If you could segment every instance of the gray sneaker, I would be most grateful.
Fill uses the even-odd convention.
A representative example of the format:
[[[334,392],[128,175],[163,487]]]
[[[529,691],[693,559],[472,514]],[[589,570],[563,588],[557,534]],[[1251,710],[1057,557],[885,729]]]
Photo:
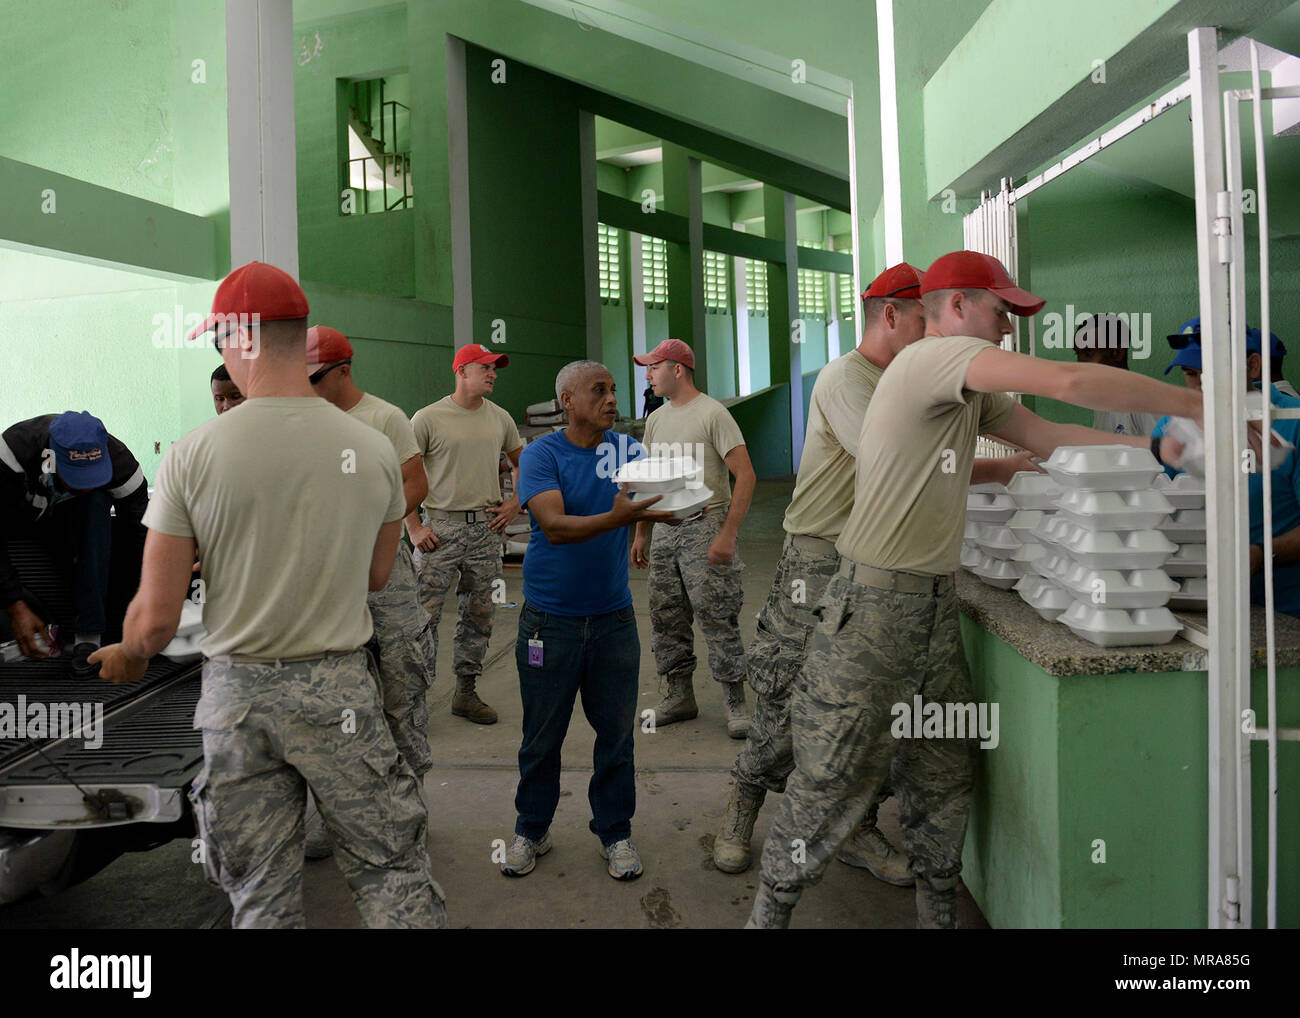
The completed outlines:
[[[552,849],[552,843],[548,830],[539,841],[533,841],[516,833],[506,851],[506,859],[500,866],[503,875],[517,877],[530,873],[535,867],[537,857],[544,855]]]
[[[613,878],[621,880],[630,880],[640,876],[644,871],[638,852],[630,839],[623,839],[609,846],[601,845],[599,852],[601,857],[609,861],[608,872]]]

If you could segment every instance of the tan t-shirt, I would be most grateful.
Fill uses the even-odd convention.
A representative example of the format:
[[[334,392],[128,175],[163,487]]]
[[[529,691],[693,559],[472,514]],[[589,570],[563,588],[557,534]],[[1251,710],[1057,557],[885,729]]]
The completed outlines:
[[[666,403],[651,413],[647,419],[642,443],[653,458],[688,456],[704,465],[704,483],[714,493],[708,507],[713,510],[730,504],[730,472],[725,463],[725,456],[738,446],[745,444],[742,432],[729,412],[719,401],[704,393],[700,393],[680,408]]]
[[[364,393],[359,401],[346,412],[351,416],[384,433],[392,444],[400,465],[420,453],[411,422],[400,408],[369,393]]]
[[[422,504],[428,508],[452,511],[481,509],[501,503],[499,457],[502,452],[511,453],[523,446],[516,424],[504,409],[485,399],[477,410],[465,410],[449,396],[416,412],[412,420],[416,442],[422,457],[428,481],[428,494]]]
[[[382,524],[402,518],[405,506],[398,460],[388,439],[319,397],[269,397],[252,399],[194,429],[173,444],[162,459],[143,523],[162,534],[196,539],[202,563],[205,637],[199,646],[208,657],[232,654],[263,660],[315,657],[330,651],[354,651],[371,637],[372,623],[366,600],[374,541]]]
[[[998,429],[1010,419],[1015,403],[1006,393],[980,393],[963,388],[968,366],[978,353],[997,347],[976,337],[925,337],[902,350],[881,377],[867,411],[858,445],[854,505],[836,546],[841,555],[874,567],[930,575],[950,574],[958,568],[971,470],[977,435]]]
[[[805,441],[792,499],[785,515],[784,528],[790,534],[813,536],[833,542],[837,539],[847,520],[854,501],[854,471],[857,446],[867,408],[883,371],[855,349],[826,365],[819,373],[811,395]]]

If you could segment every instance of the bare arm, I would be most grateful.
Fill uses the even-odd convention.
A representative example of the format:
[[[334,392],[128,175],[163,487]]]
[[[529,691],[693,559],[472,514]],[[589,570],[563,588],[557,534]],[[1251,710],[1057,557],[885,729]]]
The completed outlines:
[[[401,464],[401,471],[407,518],[415,516],[418,523],[418,507],[427,495],[428,484],[421,456],[417,454],[409,458]]]
[[[134,682],[142,677],[150,659],[170,642],[178,628],[183,603],[190,585],[197,546],[193,537],[176,537],[149,529],[146,538],[142,561],[140,586],[126,613],[122,642],[101,648],[90,657],[91,662],[101,664],[101,678],[114,683]]]
[[[1017,472],[1042,472],[1026,452],[1015,455],[997,458],[978,458],[973,461],[971,475],[971,485],[991,482],[1007,484]]]
[[[1105,445],[1124,444],[1148,449],[1151,439],[1138,436],[1129,436],[1108,432],[1103,432],[1076,425],[1053,423],[1040,417],[1020,404],[1015,404],[1011,418],[992,436],[1027,450],[1042,458],[1048,458],[1059,445]]]
[[[513,522],[521,510],[517,495],[519,479],[519,458],[522,447],[505,454],[511,466],[512,482],[512,489],[515,493],[511,498],[500,505],[488,510],[494,517],[489,523],[489,529],[502,532]]]
[[[1020,392],[1052,398],[1096,410],[1134,411],[1190,418],[1200,425],[1202,416],[1202,395],[1197,391],[1160,382],[1135,372],[1100,365],[1051,361],[990,347],[974,357],[967,370],[965,388],[983,392]],[[1079,427],[1080,432],[1092,437],[1100,433]],[[1118,436],[1110,435],[1107,440],[1112,445]],[[1084,441],[1095,445],[1095,438],[1085,437]]]
[[[756,484],[756,475],[751,463],[746,446],[742,444],[730,450],[724,458],[727,467],[735,477],[735,485],[727,515],[708,551],[708,562],[719,565],[731,561],[735,555],[738,531],[751,503]]]
[[[382,525],[378,533],[372,552],[372,558],[369,569],[369,590],[374,591],[381,590],[387,584],[395,559],[398,543],[400,539],[402,520],[393,520]]]
[[[647,508],[662,499],[661,494],[635,503],[628,496],[625,488],[621,487],[615,498],[613,507],[608,512],[589,516],[566,515],[561,491],[553,489],[533,495],[526,506],[552,545],[578,543],[633,523],[676,522],[671,512],[651,510]]]
[[[1275,566],[1291,566],[1300,562],[1300,526],[1273,538],[1274,562]],[[1264,562],[1264,549],[1262,545],[1256,544],[1250,547],[1250,560],[1251,574],[1262,571]]]

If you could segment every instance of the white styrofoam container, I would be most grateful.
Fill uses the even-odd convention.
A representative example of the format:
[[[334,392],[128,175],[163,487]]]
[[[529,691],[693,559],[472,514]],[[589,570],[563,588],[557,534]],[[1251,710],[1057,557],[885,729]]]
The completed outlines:
[[[543,416],[555,414],[563,412],[563,408],[557,400],[552,399],[547,401],[530,405],[526,407],[525,414],[528,416]]]
[[[1017,510],[1016,504],[1008,494],[986,493],[977,492],[968,495],[967,506],[967,519],[978,523],[1001,524],[1006,522]]]
[[[1207,529],[1207,514],[1205,509],[1184,509],[1174,513],[1160,528],[1165,535],[1177,543],[1204,543]]]
[[[1169,607],[1184,610],[1202,611],[1206,608],[1208,597],[1208,578],[1202,577],[1184,577],[1180,583],[1180,591],[1170,597]]]
[[[1062,489],[1060,484],[1047,474],[1028,471],[1016,472],[1006,487],[1006,491],[1013,499],[1020,509],[1045,510],[1054,508],[1055,500],[1061,493]]]
[[[1071,524],[1056,546],[1074,561],[1088,568],[1104,570],[1136,570],[1159,569],[1177,549],[1177,545],[1159,531],[1093,531]]]
[[[1118,492],[1071,489],[1064,491],[1057,501],[1058,511],[1057,516],[1090,530],[1147,530],[1159,528],[1174,509],[1162,493],[1153,489]]]
[[[968,542],[963,545],[960,557],[960,563],[963,567],[972,572],[990,558],[977,546]]]
[[[1156,477],[1153,487],[1164,495],[1176,510],[1191,509],[1203,509],[1206,503],[1205,478],[1199,478],[1187,473],[1179,474],[1172,480],[1163,472]]]
[[[1091,569],[1070,560],[1063,555],[1056,555],[1049,577],[1057,581],[1076,598],[1092,604],[1094,595],[1100,596],[1098,606],[1124,610],[1163,606],[1179,586],[1163,570],[1151,569],[1126,571]]]
[[[1207,546],[1203,544],[1184,543],[1180,545],[1176,553],[1167,560],[1164,567],[1167,574],[1173,577],[1206,577],[1208,572]]]
[[[971,571],[985,583],[999,589],[1010,589],[1020,578],[1022,574],[1015,564],[1005,560],[991,558],[986,556],[985,562]]]
[[[1155,477],[1164,470],[1149,449],[1125,445],[1099,445],[1095,446],[1059,446],[1042,466],[1063,487],[1082,488],[1097,491],[1131,491],[1149,488]]]
[[[668,457],[662,458],[648,457],[624,464],[615,474],[614,480],[618,485],[627,484],[631,492],[642,496],[672,492],[690,487],[698,491],[703,480],[703,465],[688,457]]]
[[[1054,621],[1074,602],[1070,594],[1053,581],[1037,574],[1030,573],[1025,575],[1014,585],[1023,600],[1033,608],[1039,616],[1048,621]]]
[[[1056,514],[1044,514],[1043,518],[1031,532],[1031,536],[1048,545],[1054,545],[1059,543],[1074,524],[1068,520]]]
[[[1011,557],[1012,562],[1028,566],[1047,553],[1047,549],[1041,542],[1031,539],[1022,542],[1020,546]]]
[[[1006,526],[1022,541],[1031,536],[1036,528],[1048,517],[1049,513],[1043,510],[1020,509],[1008,519]]]
[[[664,493],[659,501],[646,508],[652,511],[671,511],[676,519],[685,520],[708,505],[714,494],[708,487],[694,487],[675,490]],[[651,492],[642,492],[638,493],[650,498]]]
[[[1004,525],[977,523],[975,541],[984,552],[994,558],[1010,559],[1023,543]]]
[[[1006,494],[1008,490],[1006,485],[999,482],[986,482],[982,483],[969,485],[969,492],[973,494]]]
[[[1098,606],[1075,600],[1058,619],[1082,638],[1103,647],[1156,645],[1170,642],[1183,627],[1167,608],[1159,607],[1127,611],[1114,608]]]

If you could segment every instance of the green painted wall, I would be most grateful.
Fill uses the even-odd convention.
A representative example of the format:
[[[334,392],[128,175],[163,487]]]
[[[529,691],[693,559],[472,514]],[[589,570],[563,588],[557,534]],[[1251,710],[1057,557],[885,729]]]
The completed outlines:
[[[735,340],[733,316],[729,314],[707,313],[705,317],[709,370],[708,390],[710,395],[720,400],[736,396],[735,373],[736,369]]]
[[[975,797],[965,845],[963,879],[993,927],[1152,928],[1202,928],[1206,922],[1208,733],[1205,672],[1052,677],[964,615],[962,633],[976,700],[1000,703],[1000,745],[979,755]],[[1300,927],[1300,815],[1285,806],[1279,810],[1279,926]],[[1253,749],[1254,926],[1265,925],[1266,837],[1266,764],[1262,743]],[[1300,718],[1300,669],[1281,669],[1278,674],[1279,716],[1286,725]],[[1300,745],[1279,744],[1279,783],[1284,802],[1300,780]],[[1252,675],[1252,703],[1266,704],[1263,672]],[[1093,861],[1097,840],[1105,841],[1105,863]]]
[[[788,385],[780,385],[762,389],[730,402],[728,408],[745,436],[748,451],[758,478],[790,477],[791,453],[789,419],[790,411]]]
[[[398,7],[323,24],[295,23],[295,126],[297,154],[300,278],[332,286],[390,296],[417,297],[413,236],[416,216],[413,210],[396,210],[385,214],[343,215],[341,189],[347,185],[339,161],[347,155],[345,140],[340,152],[340,121],[346,125],[347,107],[337,97],[339,79],[369,78],[406,69],[411,64],[407,12]],[[413,144],[412,169],[416,204],[446,204],[446,193],[427,186],[426,152]],[[432,114],[430,83],[416,75],[409,101],[416,121],[423,122]],[[371,193],[371,208],[384,199],[382,193]],[[446,80],[436,82],[436,92],[445,95]],[[364,196],[358,191],[356,198],[359,207]]]

